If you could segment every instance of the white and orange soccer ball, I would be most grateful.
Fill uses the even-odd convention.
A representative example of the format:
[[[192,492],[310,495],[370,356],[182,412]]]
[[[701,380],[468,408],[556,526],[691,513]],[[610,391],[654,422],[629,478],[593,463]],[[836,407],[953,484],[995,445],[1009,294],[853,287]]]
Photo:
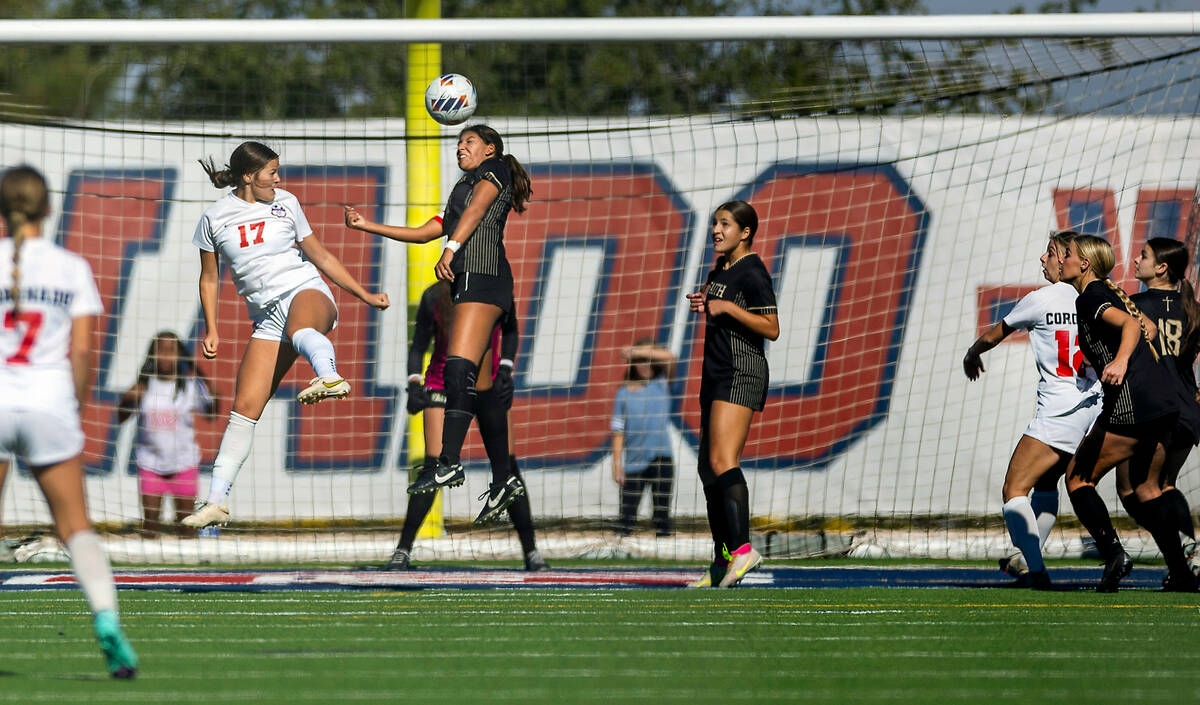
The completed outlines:
[[[428,112],[435,121],[445,125],[455,125],[463,123],[473,115],[477,106],[477,94],[473,84],[467,77],[452,73],[440,76],[430,83],[425,94],[425,104]]]

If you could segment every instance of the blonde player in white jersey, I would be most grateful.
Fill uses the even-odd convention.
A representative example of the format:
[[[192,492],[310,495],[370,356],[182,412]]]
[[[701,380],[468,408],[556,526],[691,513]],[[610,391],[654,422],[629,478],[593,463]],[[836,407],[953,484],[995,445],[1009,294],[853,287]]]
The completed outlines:
[[[196,528],[228,522],[229,510],[222,506],[250,451],[255,423],[298,355],[307,358],[317,375],[296,399],[309,405],[330,398],[346,398],[351,386],[337,372],[334,348],[326,336],[336,325],[337,311],[329,288],[321,278],[322,273],[360,300],[382,311],[390,305],[387,294],[367,292],[332,253],[323,246],[314,234],[295,196],[278,187],[279,154],[260,142],[246,141],[234,150],[225,169],[217,169],[211,160],[201,163],[214,186],[221,188],[234,187],[207,209],[197,226],[192,242],[200,249],[201,267],[199,287],[206,328],[202,350],[208,360],[217,357],[220,339],[217,326],[218,255],[226,261],[239,294],[244,298],[254,328],[239,368],[232,410],[216,459],[207,500],[181,523]]]
[[[0,310],[4,316],[0,334],[0,380],[9,390],[36,390],[36,393],[10,393],[0,398],[0,452],[18,456],[31,469],[49,505],[58,535],[67,547],[76,579],[93,613],[95,632],[113,678],[132,678],[136,673],[138,659],[119,625],[116,591],[110,564],[87,515],[81,455],[84,445],[79,406],[90,394],[94,318],[104,311],[88,262],[42,238],[42,221],[49,213],[48,189],[44,178],[32,167],[22,166],[7,170],[0,181],[0,213],[6,221],[9,236],[0,240]]]
[[[1024,296],[1004,319],[986,332],[969,348],[963,362],[967,377],[974,382],[984,369],[980,355],[991,349],[1016,330],[1027,330],[1040,377],[1036,412],[1016,446],[1009,463],[1003,487],[1003,514],[1011,539],[1024,557],[1024,567],[1015,558],[1003,559],[1000,567],[1037,590],[1050,587],[1041,550],[1056,519],[1059,501],[1058,482],[1079,445],[1101,411],[1101,387],[1092,369],[1083,365],[1083,356],[1078,351],[1075,303],[1078,294],[1074,287],[1059,281],[1060,261],[1075,233],[1062,230],[1052,235],[1040,259],[1042,274],[1050,284]]]

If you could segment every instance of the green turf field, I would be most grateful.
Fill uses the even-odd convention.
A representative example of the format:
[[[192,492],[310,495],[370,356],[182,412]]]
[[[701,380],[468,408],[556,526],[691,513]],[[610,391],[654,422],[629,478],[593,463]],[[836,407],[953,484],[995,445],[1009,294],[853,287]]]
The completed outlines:
[[[1106,596],[1080,592],[1039,593],[1017,590],[873,589],[689,591],[494,590],[490,591],[199,593],[121,591],[124,623],[142,658],[142,672],[134,682],[110,681],[105,674],[78,591],[0,592],[0,703],[353,703],[634,702],[973,703],[1175,703],[1200,701],[1200,608],[1194,596],[1131,591]]]

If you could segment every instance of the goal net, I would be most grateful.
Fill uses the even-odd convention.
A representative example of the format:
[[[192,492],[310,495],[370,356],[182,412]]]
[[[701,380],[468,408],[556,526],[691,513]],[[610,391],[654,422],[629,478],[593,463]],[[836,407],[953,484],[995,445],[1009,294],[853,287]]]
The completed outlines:
[[[467,74],[480,91],[475,121],[493,125],[533,178],[528,212],[510,217],[506,236],[522,336],[515,372],[514,441],[545,555],[701,559],[710,551],[696,457],[703,323],[685,304],[713,264],[709,222],[715,205],[737,197],[752,203],[762,219],[754,245],[773,275],[782,334],[767,348],[772,380],[766,410],[755,415],[743,457],[756,535],[778,553],[836,552],[866,543],[903,555],[995,556],[1006,550],[999,491],[1009,455],[1033,412],[1037,377],[1028,345],[1017,335],[986,355],[983,379],[968,384],[960,363],[967,346],[1023,294],[1042,285],[1038,261],[1051,229],[1070,228],[1107,237],[1118,253],[1114,278],[1134,292],[1131,264],[1145,238],[1193,234],[1200,146],[1200,38],[1165,37],[1066,38],[446,43],[439,70]],[[382,561],[395,543],[406,508],[410,442],[404,390],[413,312],[405,246],[344,227],[341,206],[351,204],[372,220],[403,226],[414,210],[436,213],[457,178],[455,129],[405,124],[405,52],[402,43],[58,44],[7,47],[0,80],[0,165],[27,163],[45,171],[54,192],[47,234],[89,259],[105,305],[98,332],[94,392],[85,409],[88,506],[117,561]],[[192,233],[203,210],[219,196],[196,161],[212,156],[221,164],[245,138],[264,141],[282,155],[282,187],[297,195],[318,237],[368,289],[388,292],[394,306],[378,313],[336,287],[338,368],[355,389],[350,400],[303,407],[294,398],[313,373],[300,359],[258,421],[253,451],[231,495],[232,523],[213,538],[141,537],[142,505],[135,459],[136,421],[117,424],[118,398],[134,383],[157,331],[173,330],[195,351],[203,334]],[[633,535],[616,532],[621,492],[611,477],[612,403],[629,370],[621,352],[642,339],[654,341],[678,357],[669,423],[675,473],[669,496],[674,535],[656,537],[646,494]],[[444,492],[445,533],[417,539],[415,559],[519,557],[511,526],[471,527],[490,477],[477,433],[470,431],[466,487]],[[244,306],[223,271],[219,307],[222,346],[217,360],[196,359],[220,400],[216,418],[198,417],[202,495],[230,408],[238,364],[251,332]],[[0,517],[10,537],[50,523],[29,470],[16,468],[3,491]],[[411,203],[405,191],[408,147],[432,139],[440,158],[440,195],[430,203]],[[1057,531],[1047,551],[1071,552],[1079,535]],[[1180,483],[1191,501],[1200,501],[1191,461]]]

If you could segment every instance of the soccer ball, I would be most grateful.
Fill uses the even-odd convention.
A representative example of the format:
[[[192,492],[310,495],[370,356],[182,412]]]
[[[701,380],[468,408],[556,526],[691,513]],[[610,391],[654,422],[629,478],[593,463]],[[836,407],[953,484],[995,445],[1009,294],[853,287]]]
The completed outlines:
[[[435,121],[445,125],[455,125],[463,123],[474,114],[477,104],[476,91],[471,81],[464,76],[452,73],[440,76],[430,83],[425,94],[425,104],[428,112]]]

